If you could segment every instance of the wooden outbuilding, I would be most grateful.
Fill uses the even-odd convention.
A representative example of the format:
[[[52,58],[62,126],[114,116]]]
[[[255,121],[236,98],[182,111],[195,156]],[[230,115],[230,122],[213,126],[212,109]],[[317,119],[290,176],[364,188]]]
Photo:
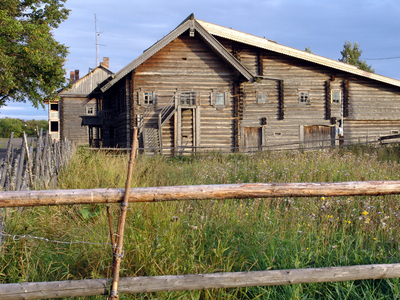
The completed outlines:
[[[175,154],[204,150],[219,149],[229,151],[252,151],[266,149],[337,145],[337,138],[342,137],[347,142],[371,141],[385,135],[398,134],[400,129],[400,81],[361,70],[351,65],[278,44],[270,40],[196,19],[191,15],[167,35],[149,48],[140,56],[101,84],[101,140],[104,147],[129,147],[131,140],[131,131],[136,125],[140,130],[140,147],[148,151],[158,151],[164,154]]]
[[[92,144],[100,147],[102,120],[101,118],[102,96],[100,89],[102,83],[114,73],[109,70],[109,58],[105,57],[98,67],[92,70],[82,78],[79,78],[79,70],[70,71],[70,88],[62,90],[58,92],[59,99],[53,101],[49,101],[49,127],[51,136],[55,139],[67,139],[74,142],[79,145]]]

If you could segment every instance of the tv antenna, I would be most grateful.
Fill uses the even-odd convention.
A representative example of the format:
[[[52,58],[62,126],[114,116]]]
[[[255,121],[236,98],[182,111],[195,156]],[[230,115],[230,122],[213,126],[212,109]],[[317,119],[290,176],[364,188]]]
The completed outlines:
[[[100,33],[97,27],[97,18],[96,14],[94,15],[95,19],[95,28],[96,44],[96,63],[95,67],[97,68],[99,65],[99,39]]]

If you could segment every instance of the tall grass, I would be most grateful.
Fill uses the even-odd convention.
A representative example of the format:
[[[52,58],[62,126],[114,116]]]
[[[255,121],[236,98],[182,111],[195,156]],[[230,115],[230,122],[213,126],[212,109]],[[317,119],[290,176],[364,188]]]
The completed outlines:
[[[121,276],[141,276],[318,267],[399,262],[399,205],[399,196],[378,196],[374,197],[336,197],[255,199],[216,201],[188,201],[164,203],[136,203],[130,205],[127,221]],[[201,184],[218,184],[248,182],[311,182],[397,179],[400,174],[399,156],[397,147],[376,148],[358,146],[311,152],[268,152],[250,155],[210,153],[199,156],[170,158],[160,157],[137,157],[132,187]],[[15,240],[6,238],[1,249],[0,264],[0,282],[49,281],[71,279],[110,277],[112,256],[110,246],[106,211],[103,205],[31,208],[23,210],[11,209],[7,210],[6,233],[20,235],[27,234],[60,241],[84,241],[103,244],[63,244],[34,239]],[[399,279],[371,280],[337,283],[306,284],[277,287],[262,287],[154,293],[135,295],[121,295],[121,299],[393,299],[400,298]],[[128,156],[112,156],[106,153],[80,151],[60,175],[59,184],[60,189],[85,188],[123,188],[125,184]],[[115,221],[118,215],[119,205],[112,205]]]

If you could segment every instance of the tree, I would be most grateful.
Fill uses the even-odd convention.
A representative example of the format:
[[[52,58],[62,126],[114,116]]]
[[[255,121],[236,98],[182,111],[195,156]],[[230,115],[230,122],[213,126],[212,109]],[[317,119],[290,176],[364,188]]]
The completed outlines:
[[[67,18],[69,11],[64,6],[65,0],[0,0],[0,106],[11,100],[20,102],[31,101],[34,107],[44,106],[44,99],[55,97],[57,89],[61,88],[66,81],[64,74],[63,65],[68,52],[67,47],[57,42],[52,35],[52,29],[57,28],[61,22]]]
[[[307,46],[304,51],[312,54],[313,53],[310,47],[308,46]]]
[[[342,57],[339,61],[348,63],[354,65],[363,70],[374,73],[375,71],[371,68],[373,67],[367,65],[366,61],[361,61],[360,58],[362,51],[360,48],[360,46],[357,42],[353,44],[347,40],[346,41],[342,50],[341,53]]]
[[[0,138],[9,138],[11,133],[14,132],[14,137],[21,137],[24,130],[28,136],[37,136],[38,132],[42,127],[44,131],[48,130],[48,120],[29,120],[25,121],[20,119],[11,118],[5,117],[7,118],[0,118]]]

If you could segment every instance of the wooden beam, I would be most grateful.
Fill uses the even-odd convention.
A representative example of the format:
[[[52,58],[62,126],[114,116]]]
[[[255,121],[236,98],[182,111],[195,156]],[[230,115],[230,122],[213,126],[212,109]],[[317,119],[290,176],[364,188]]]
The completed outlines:
[[[130,189],[130,193],[129,202],[151,202],[185,200],[234,199],[259,198],[282,197],[314,197],[376,195],[381,195],[400,194],[400,181],[359,181],[357,182],[313,183],[255,183],[214,185],[180,186],[137,188]],[[123,201],[124,189],[89,189],[87,190],[52,190],[30,191],[12,191],[0,193],[0,207],[17,207],[82,204],[107,203],[115,203]]]
[[[148,277],[129,277],[120,279],[119,292],[128,294],[167,291],[190,290],[243,287],[287,285],[306,283],[336,282],[340,281],[374,279],[395,278],[400,278],[400,264],[378,264],[374,265],[366,265],[339,267],[297,269],[258,271],[203,274],[189,275],[171,275]],[[92,279],[86,280],[28,283],[0,284],[0,294],[2,300],[26,299],[26,300],[81,296],[104,295],[108,294],[107,288],[110,283],[110,279]]]

